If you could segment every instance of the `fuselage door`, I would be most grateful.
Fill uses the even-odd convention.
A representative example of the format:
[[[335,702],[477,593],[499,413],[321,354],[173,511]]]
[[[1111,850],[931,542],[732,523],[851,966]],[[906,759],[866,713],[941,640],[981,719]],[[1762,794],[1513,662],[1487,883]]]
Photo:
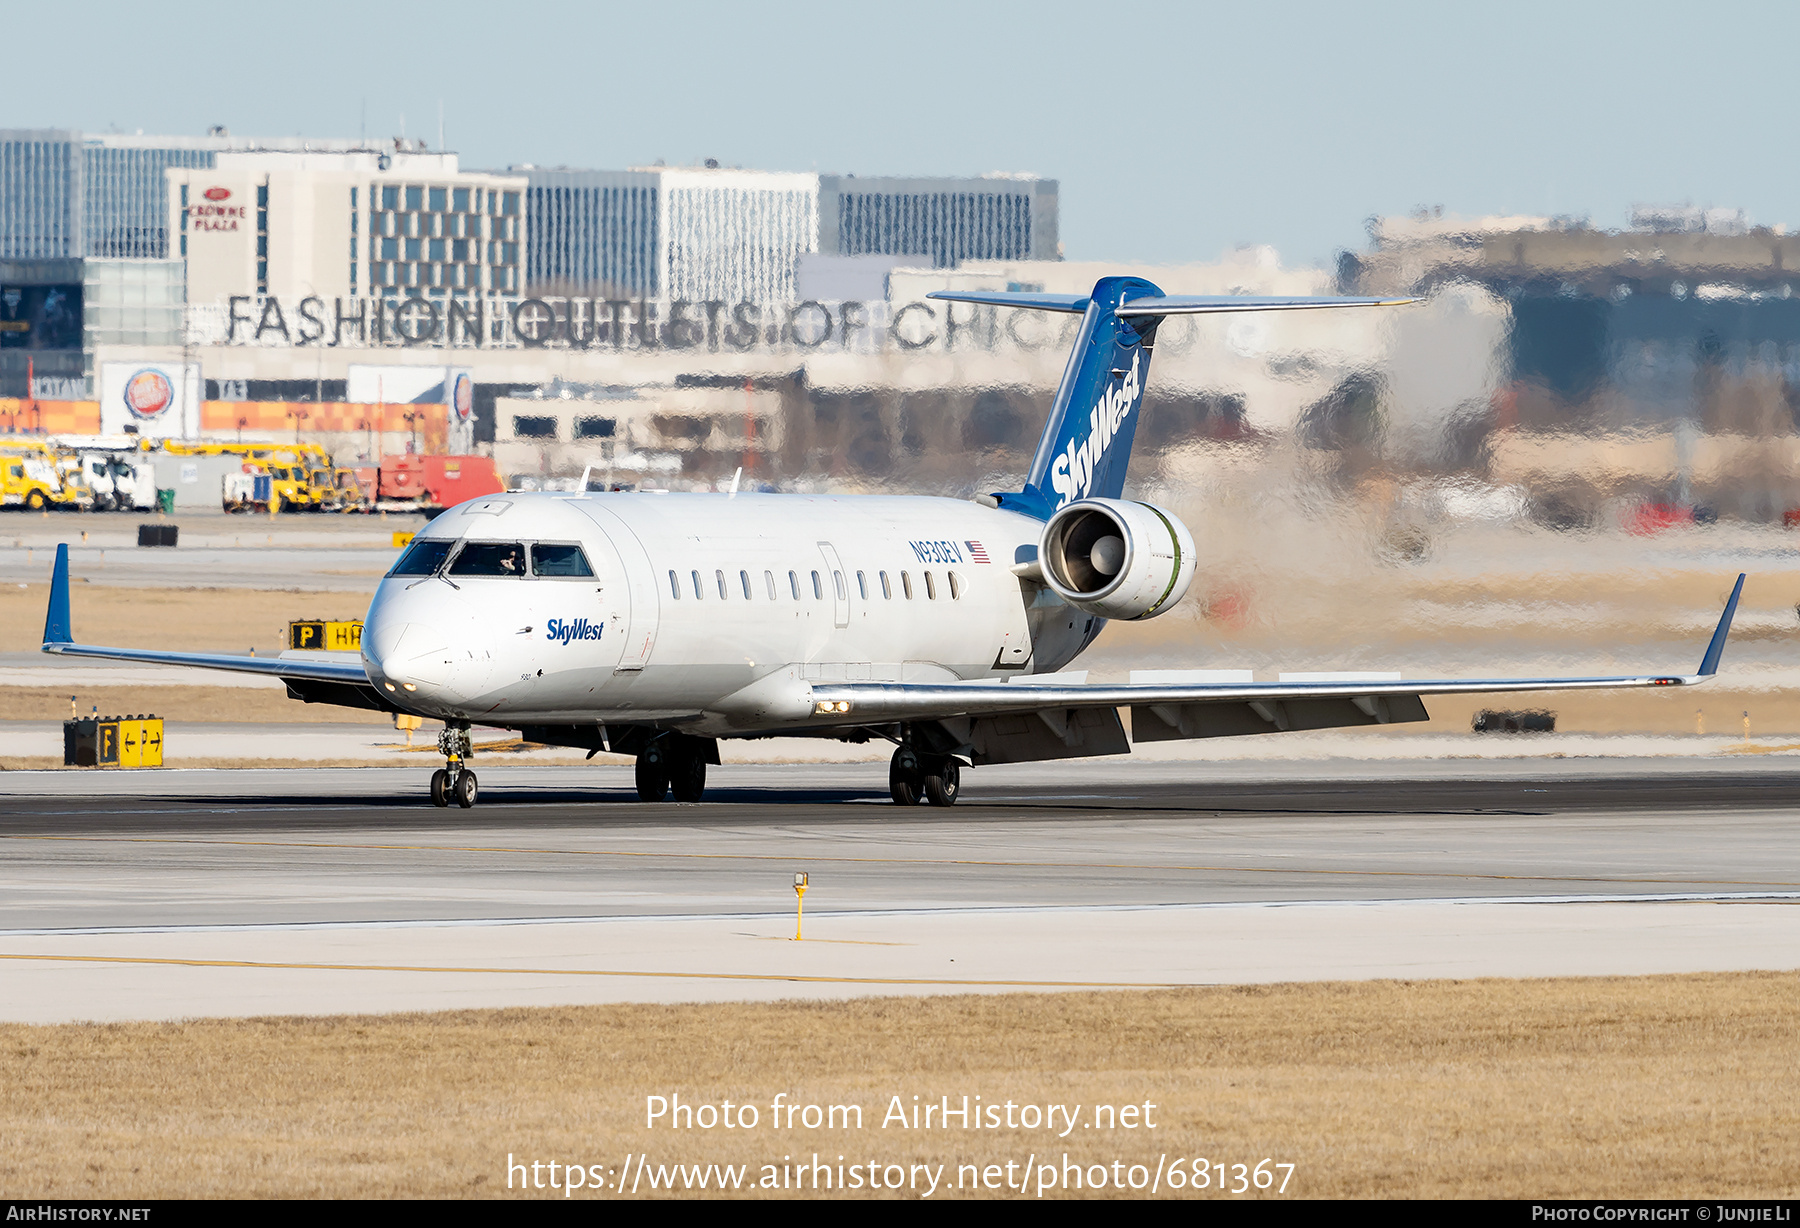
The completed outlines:
[[[591,498],[570,500],[568,505],[578,507],[598,525],[616,549],[625,574],[629,595],[629,603],[620,603],[628,610],[619,629],[623,646],[616,672],[629,673],[643,670],[653,654],[660,614],[660,599],[647,551],[638,537],[622,519]]]
[[[818,545],[825,560],[828,568],[825,578],[825,585],[833,599],[834,625],[840,629],[848,627],[850,619],[850,580],[832,543],[820,541]]]

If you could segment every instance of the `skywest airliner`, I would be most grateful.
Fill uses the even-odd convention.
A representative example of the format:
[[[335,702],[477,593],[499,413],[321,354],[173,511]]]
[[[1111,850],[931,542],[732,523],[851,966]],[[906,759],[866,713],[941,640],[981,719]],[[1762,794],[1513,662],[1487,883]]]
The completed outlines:
[[[1167,671],[1114,686],[1055,676],[1114,619],[1148,619],[1173,609],[1194,579],[1195,549],[1191,531],[1167,509],[1123,498],[1127,465],[1158,326],[1171,314],[1370,307],[1406,299],[1171,297],[1139,278],[1102,278],[1089,294],[941,292],[933,298],[1081,315],[1079,331],[1023,489],[976,498],[626,493],[507,493],[446,510],[421,532],[379,585],[366,617],[359,660],[300,653],[277,659],[95,647],[72,642],[66,545],[58,548],[43,651],[279,676],[295,699],[441,718],[444,765],[430,780],[433,803],[473,806],[478,784],[468,765],[471,724],[515,729],[528,741],[634,755],[639,797],[699,801],[721,738],[808,736],[893,742],[890,789],[896,803],[953,804],[964,766],[1129,753],[1119,708],[1131,708],[1133,737],[1141,742],[1426,720],[1422,695],[1692,685],[1715,673],[1743,583],[1741,575],[1695,675],[1408,682],[1348,681],[1262,683]]]

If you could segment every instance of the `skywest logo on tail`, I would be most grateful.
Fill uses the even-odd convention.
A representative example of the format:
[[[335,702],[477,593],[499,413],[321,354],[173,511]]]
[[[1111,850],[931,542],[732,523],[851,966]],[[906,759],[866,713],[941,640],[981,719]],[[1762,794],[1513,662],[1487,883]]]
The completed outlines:
[[[1142,351],[1133,347],[1131,367],[1122,380],[1102,393],[1090,415],[1090,427],[1084,438],[1071,440],[1063,452],[1057,456],[1051,466],[1050,479],[1053,490],[1060,496],[1057,508],[1089,494],[1094,476],[1110,445],[1122,426],[1137,407],[1142,389],[1141,377]]]

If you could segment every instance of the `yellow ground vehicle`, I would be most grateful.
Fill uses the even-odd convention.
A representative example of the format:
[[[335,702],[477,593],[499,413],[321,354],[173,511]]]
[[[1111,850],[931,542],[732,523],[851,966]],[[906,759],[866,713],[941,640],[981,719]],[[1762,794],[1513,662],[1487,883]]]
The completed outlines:
[[[170,441],[164,445],[166,451],[183,455],[241,455],[249,468],[268,474],[272,480],[271,503],[277,511],[335,510],[339,498],[329,455],[314,444],[278,445],[263,443],[189,443]]]
[[[79,458],[70,453],[68,458],[78,470],[67,481],[61,469],[62,453],[45,441],[37,440],[0,440],[0,504],[37,510],[49,507],[92,507],[92,493],[78,481]]]

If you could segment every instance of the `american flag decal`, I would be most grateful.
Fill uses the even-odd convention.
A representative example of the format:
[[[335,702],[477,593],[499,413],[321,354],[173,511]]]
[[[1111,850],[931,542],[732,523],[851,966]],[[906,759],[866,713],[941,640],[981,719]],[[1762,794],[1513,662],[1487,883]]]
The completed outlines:
[[[990,560],[984,547],[977,541],[966,541],[972,562],[979,564],[989,564]]]

